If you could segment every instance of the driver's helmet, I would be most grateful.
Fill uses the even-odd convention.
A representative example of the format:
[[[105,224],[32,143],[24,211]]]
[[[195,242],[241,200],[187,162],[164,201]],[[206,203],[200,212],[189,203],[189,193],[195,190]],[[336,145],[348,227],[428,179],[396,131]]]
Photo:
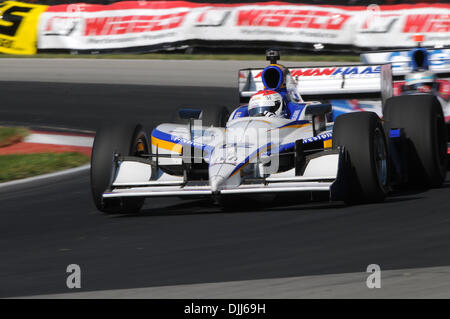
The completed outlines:
[[[431,91],[433,87],[433,83],[435,82],[435,74],[429,71],[424,71],[422,72],[416,72],[410,73],[405,76],[405,85],[407,90],[413,90],[421,92],[427,93]]]
[[[250,117],[264,116],[281,116],[283,111],[283,99],[280,93],[270,90],[264,90],[260,91],[252,96],[249,102],[248,108],[248,112]]]

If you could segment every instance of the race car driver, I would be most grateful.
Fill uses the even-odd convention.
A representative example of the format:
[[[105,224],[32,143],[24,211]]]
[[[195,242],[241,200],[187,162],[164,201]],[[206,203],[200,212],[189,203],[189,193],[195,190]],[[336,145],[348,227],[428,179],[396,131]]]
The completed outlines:
[[[429,71],[429,61],[428,52],[426,49],[419,46],[420,47],[415,48],[410,51],[411,59],[411,64],[412,72],[405,75],[405,83],[402,87],[402,92],[408,94],[409,92],[430,93],[434,90],[435,76],[433,72]]]
[[[421,46],[421,42],[425,40],[423,35],[417,35],[413,37],[414,41],[418,42],[418,46],[412,49],[409,53],[411,60],[411,72],[405,75],[405,82],[394,83],[394,90],[402,94],[427,93],[433,94],[448,102],[449,100],[449,94],[447,93],[448,87],[447,85],[442,85],[441,81],[438,81],[436,76],[430,69],[430,58],[428,50]]]
[[[250,117],[266,116],[267,117],[281,117],[286,118],[287,116],[286,111],[284,107],[285,104],[281,95],[275,91],[269,90],[262,90],[255,94],[251,97],[248,106],[248,113]]]
[[[405,75],[405,83],[402,89],[404,93],[413,92],[426,93],[430,93],[435,90],[435,76],[433,72],[427,71],[416,71]]]

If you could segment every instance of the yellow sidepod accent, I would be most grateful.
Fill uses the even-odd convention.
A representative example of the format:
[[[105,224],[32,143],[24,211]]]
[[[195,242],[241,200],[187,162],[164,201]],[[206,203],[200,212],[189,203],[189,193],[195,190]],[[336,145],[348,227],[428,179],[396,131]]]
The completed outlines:
[[[152,136],[151,138],[152,142],[152,145],[156,146],[159,148],[160,148],[174,152],[181,154],[182,152],[182,145],[180,144],[174,143],[172,142],[159,139]]]

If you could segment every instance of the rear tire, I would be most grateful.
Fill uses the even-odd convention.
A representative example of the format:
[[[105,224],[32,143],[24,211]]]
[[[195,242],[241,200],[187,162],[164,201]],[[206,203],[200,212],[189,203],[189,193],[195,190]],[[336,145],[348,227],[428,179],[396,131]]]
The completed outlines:
[[[96,134],[92,151],[90,176],[91,180],[91,188],[93,199],[97,209],[105,213],[135,213],[139,211],[144,203],[144,198],[118,198],[104,199],[102,195],[110,185],[112,178],[112,173],[113,157],[115,153],[125,156],[139,156],[140,152],[149,154],[149,141],[147,132],[141,125],[116,123],[118,124],[107,123],[100,128]]]
[[[335,122],[333,132],[333,148],[340,146],[344,147],[346,152],[345,178],[344,179],[345,191],[342,198],[347,204],[363,203],[380,202],[384,200],[388,191],[389,172],[387,146],[385,135],[379,118],[374,112],[357,112],[344,114],[338,117]]]
[[[223,107],[210,107],[202,108],[202,116],[201,114],[202,125],[208,127],[212,126],[215,127],[225,127],[229,117],[230,113],[226,107],[222,106]],[[179,118],[178,109],[172,122],[180,124],[186,124],[187,120]]]
[[[386,132],[388,135],[390,129],[394,129],[403,128],[407,140],[408,178],[407,186],[422,188],[438,187],[441,186],[446,177],[447,163],[447,131],[441,106],[438,100],[433,95],[407,95],[389,98],[386,102],[384,117]]]

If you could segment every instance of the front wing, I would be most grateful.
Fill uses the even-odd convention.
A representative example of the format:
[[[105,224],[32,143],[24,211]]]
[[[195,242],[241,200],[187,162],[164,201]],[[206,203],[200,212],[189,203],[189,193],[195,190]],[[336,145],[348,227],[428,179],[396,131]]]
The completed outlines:
[[[187,185],[180,185],[176,186],[148,186],[132,187],[124,189],[117,188],[109,192],[105,192],[103,195],[104,198],[124,197],[155,197],[178,196],[209,196],[213,195],[209,185],[197,185],[193,186]],[[311,191],[330,191],[334,179],[327,180],[325,179],[322,181],[291,181],[266,184],[253,184],[249,185],[243,184],[239,186],[231,188],[223,188],[220,193],[225,195],[230,194],[246,194],[269,193],[290,192]]]
[[[166,197],[171,196],[190,197],[214,196],[208,181],[191,181],[185,176],[175,176],[159,172],[151,162],[146,163],[143,159],[135,160],[128,158],[115,164],[113,179],[108,190],[102,194],[104,198],[139,197]],[[343,150],[310,160],[302,176],[295,176],[295,168],[283,173],[269,175],[265,178],[243,179],[239,186],[223,186],[219,193],[225,195],[297,192],[317,192],[324,191],[333,192],[340,183],[343,163]]]

